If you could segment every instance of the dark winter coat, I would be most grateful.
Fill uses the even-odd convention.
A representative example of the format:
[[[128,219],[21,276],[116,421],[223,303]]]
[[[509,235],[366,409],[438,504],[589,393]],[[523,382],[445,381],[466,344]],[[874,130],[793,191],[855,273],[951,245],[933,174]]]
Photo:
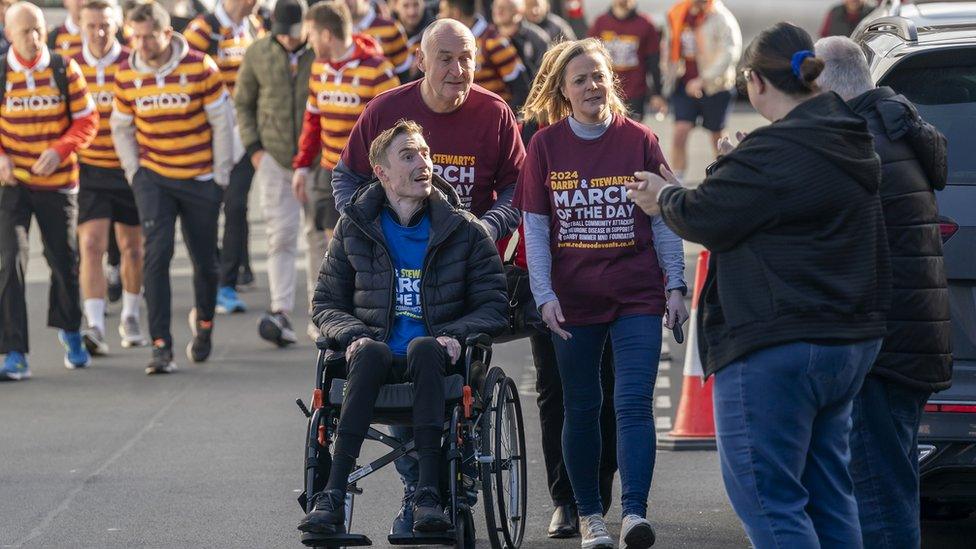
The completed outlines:
[[[426,204],[426,214],[430,216],[430,238],[421,275],[421,302],[428,333],[434,336],[448,335],[462,341],[468,335],[476,333],[498,334],[507,327],[508,302],[506,281],[498,251],[490,237],[472,214],[459,209],[457,196],[451,186],[435,177],[435,187]],[[359,337],[368,337],[378,341],[387,341],[393,320],[395,296],[393,264],[382,231],[380,217],[387,202],[384,190],[378,182],[360,189],[341,216],[321,267],[312,304],[313,321],[339,351]]]
[[[705,245],[712,252],[708,273],[699,304],[699,348],[706,374],[713,373],[734,360],[759,349],[799,341],[862,341],[885,335],[885,314],[890,302],[891,273],[881,204],[878,194],[880,166],[867,125],[837,94],[825,93],[805,101],[781,120],[751,132],[732,153],[721,157],[698,189],[666,188],[658,198],[665,222],[682,238]]]
[[[926,391],[938,391],[950,387],[952,370],[950,310],[935,192],[945,187],[947,176],[947,146],[945,137],[932,126],[921,119],[912,103],[886,86],[864,93],[848,102],[855,112],[866,120],[882,164],[881,196],[891,257],[893,280],[891,308],[887,317],[887,335],[872,373]]]

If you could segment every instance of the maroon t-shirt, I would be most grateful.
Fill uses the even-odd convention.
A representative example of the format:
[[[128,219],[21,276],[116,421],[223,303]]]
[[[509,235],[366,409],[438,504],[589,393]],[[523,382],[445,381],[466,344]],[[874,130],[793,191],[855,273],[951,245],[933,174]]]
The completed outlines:
[[[354,127],[341,157],[342,163],[356,173],[367,174],[372,172],[368,159],[369,147],[374,138],[401,119],[413,120],[423,127],[425,140],[430,148],[435,173],[454,186],[460,196],[463,207],[480,217],[493,205],[496,193],[514,184],[525,157],[525,153],[514,114],[509,106],[498,96],[474,84],[466,101],[459,109],[449,113],[436,113],[425,104],[421,96],[420,80],[397,87],[378,96],[369,103]]]
[[[647,57],[660,52],[660,35],[649,15],[637,12],[622,20],[607,12],[599,17],[589,30],[589,35],[602,41],[610,54],[613,65],[613,69],[620,79],[621,90],[627,99],[640,99],[647,95]]]
[[[551,281],[568,325],[576,326],[609,322],[622,316],[636,314],[662,315],[665,308],[664,276],[657,260],[650,217],[627,198],[624,181],[634,181],[633,172],[643,170],[657,172],[665,160],[655,135],[646,127],[625,117],[616,116],[604,135],[595,140],[583,140],[573,132],[567,119],[539,131],[530,142],[525,164],[520,175],[514,205],[525,212],[549,215],[552,262]]]

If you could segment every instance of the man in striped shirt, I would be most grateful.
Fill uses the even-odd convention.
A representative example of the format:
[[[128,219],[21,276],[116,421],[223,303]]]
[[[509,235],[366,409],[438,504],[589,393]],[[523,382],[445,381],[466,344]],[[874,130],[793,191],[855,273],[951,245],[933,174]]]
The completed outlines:
[[[370,0],[345,0],[353,21],[353,32],[357,34],[366,34],[372,36],[379,43],[383,54],[395,67],[395,72],[403,81],[407,81],[407,76],[413,64],[413,56],[410,51],[405,31],[399,23],[377,13],[376,8]]]
[[[123,287],[123,303],[119,329],[123,347],[147,345],[139,324],[142,280],[142,234],[134,195],[126,179],[113,144],[110,125],[115,77],[121,62],[131,54],[116,38],[119,24],[118,7],[106,0],[91,0],[82,9],[80,22],[84,39],[82,50],[73,57],[80,67],[92,94],[100,117],[97,136],[88,147],[79,151],[80,165],[78,231],[80,243],[80,278],[87,329],[82,332],[86,346],[92,355],[108,354],[108,347],[105,341],[105,302],[107,283],[102,264],[107,251],[112,227],[121,252],[121,276]]]
[[[63,0],[63,5],[67,13],[64,23],[50,30],[48,37],[48,45],[49,49],[66,57],[72,57],[81,51],[83,38],[81,32],[80,22],[81,12],[86,0]]]
[[[97,131],[98,115],[78,65],[49,51],[45,44],[44,18],[40,8],[26,2],[17,2],[5,13],[5,32],[12,45],[0,66],[5,83],[0,89],[4,99],[0,105],[0,289],[0,353],[7,355],[0,370],[0,380],[18,380],[31,376],[28,364],[28,326],[25,294],[29,228],[33,216],[41,230],[45,257],[51,270],[48,325],[60,329],[59,337],[66,350],[64,365],[69,368],[87,367],[90,361],[79,332],[82,316],[79,302],[77,238],[76,231],[78,168],[76,151],[90,143]]]
[[[437,13],[436,6],[430,6],[423,0],[393,0],[390,4],[396,19],[401,25],[406,33],[409,52],[414,59],[407,73],[401,75],[401,82],[412,81],[421,78],[423,74],[417,66],[416,61],[422,35],[424,31],[436,18]]]
[[[525,102],[531,85],[527,72],[519,57],[518,53],[509,41],[498,33],[497,29],[476,11],[476,0],[441,0],[439,17],[454,19],[464,24],[470,29],[476,40],[477,52],[474,83],[502,97],[514,110],[518,110]]]
[[[217,3],[213,13],[201,14],[191,21],[183,34],[190,46],[213,57],[217,63],[229,93],[233,96],[238,73],[246,49],[265,33],[262,20],[254,12],[257,0],[223,0]],[[235,128],[234,135],[234,167],[231,173],[230,183],[224,195],[224,229],[220,257],[220,286],[218,292],[217,311],[221,313],[245,312],[246,306],[237,293],[240,272],[250,272],[248,244],[247,202],[255,170]]]
[[[218,279],[216,259],[219,209],[233,164],[233,127],[230,100],[215,62],[206,54],[190,49],[184,38],[172,30],[168,13],[158,4],[151,1],[135,6],[127,16],[132,32],[133,53],[121,65],[116,76],[111,124],[113,141],[123,168],[135,194],[145,239],[145,290],[154,352],[146,374],[168,373],[174,369],[169,268],[173,253],[176,217],[180,217],[184,241],[194,268],[193,280],[195,303],[189,318],[193,339],[187,346],[187,357],[194,362],[204,362],[210,355]]]
[[[309,41],[318,56],[309,81],[309,95],[298,152],[293,162],[295,172],[293,187],[300,200],[306,202],[305,185],[313,159],[321,152],[321,177],[331,183],[332,174],[353,127],[368,103],[376,96],[399,85],[393,66],[383,55],[375,41],[370,36],[353,34],[351,16],[344,2],[318,2],[305,16],[310,29]],[[321,223],[329,239],[338,218],[338,214],[333,204],[327,206],[330,212]]]

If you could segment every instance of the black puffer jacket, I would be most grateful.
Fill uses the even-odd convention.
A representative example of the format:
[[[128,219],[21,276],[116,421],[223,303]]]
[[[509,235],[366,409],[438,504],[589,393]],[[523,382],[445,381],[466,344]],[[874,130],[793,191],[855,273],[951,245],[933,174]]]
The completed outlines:
[[[736,359],[757,350],[796,341],[827,340],[857,341],[883,337],[885,330],[885,312],[889,306],[891,278],[883,215],[878,193],[880,166],[866,125],[837,94],[825,93],[805,101],[781,120],[751,132],[734,151],[719,159],[710,175],[697,189],[665,188],[658,199],[665,222],[682,238],[705,245],[712,253],[699,307],[699,348],[706,374],[711,374]]]
[[[848,102],[855,112],[866,120],[882,163],[882,180],[880,189],[891,256],[893,278],[892,301],[887,320],[887,333],[880,355],[871,373],[901,382],[922,390],[937,391],[950,387],[952,370],[950,312],[937,207],[934,191],[944,189],[947,180],[946,139],[933,126],[921,120],[914,106],[905,98],[886,86],[865,93]]]
[[[432,336],[448,335],[460,340],[472,333],[499,334],[507,325],[507,287],[500,258],[494,243],[472,215],[458,208],[458,199],[451,186],[435,178],[435,187],[426,206],[431,223],[430,238],[421,277],[421,301],[427,330]],[[395,296],[393,267],[380,223],[380,215],[386,203],[385,192],[378,182],[360,189],[340,219],[321,267],[313,299],[313,320],[323,336],[331,339],[339,351],[359,337],[369,337],[378,341],[387,341],[392,323]]]

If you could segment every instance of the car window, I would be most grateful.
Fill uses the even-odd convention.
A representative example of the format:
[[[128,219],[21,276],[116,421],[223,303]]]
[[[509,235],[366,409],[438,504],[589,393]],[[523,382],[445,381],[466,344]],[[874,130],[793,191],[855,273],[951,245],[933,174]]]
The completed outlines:
[[[949,182],[953,184],[965,184],[976,185],[976,154],[972,154],[976,146],[976,63],[970,63],[968,59],[959,59],[966,62],[953,66],[919,66],[918,60],[905,67],[897,67],[880,83],[892,87],[895,91],[904,95],[916,105],[922,117],[935,126],[946,136],[948,143]]]

